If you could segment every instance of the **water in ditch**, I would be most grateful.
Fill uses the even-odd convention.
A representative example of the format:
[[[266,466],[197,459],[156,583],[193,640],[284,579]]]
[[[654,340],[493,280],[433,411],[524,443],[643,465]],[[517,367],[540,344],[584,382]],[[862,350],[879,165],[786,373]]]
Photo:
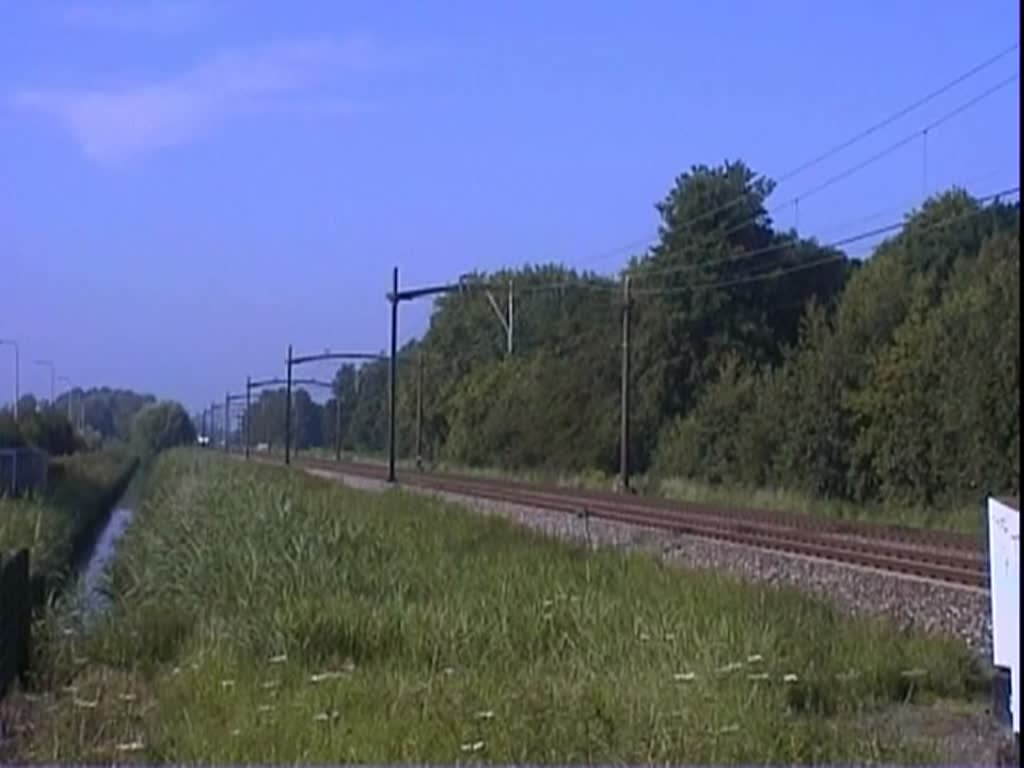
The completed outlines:
[[[117,545],[133,519],[137,493],[137,478],[132,481],[122,497],[114,507],[109,517],[96,539],[91,550],[80,566],[75,603],[76,611],[82,619],[89,620],[101,616],[110,608],[112,601],[109,589],[109,568],[117,552]]]
[[[93,616],[103,613],[109,606],[111,600],[107,586],[108,568],[116,552],[116,545],[134,516],[134,508],[119,504],[112,512],[108,521],[99,536],[79,579],[79,609],[84,616]]]

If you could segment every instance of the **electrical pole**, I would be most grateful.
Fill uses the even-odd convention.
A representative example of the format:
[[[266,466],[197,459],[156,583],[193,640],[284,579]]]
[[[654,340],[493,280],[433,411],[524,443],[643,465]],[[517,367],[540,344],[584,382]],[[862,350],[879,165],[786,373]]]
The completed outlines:
[[[422,455],[423,390],[423,348],[421,343],[418,348],[417,357],[417,391],[416,414],[416,457],[417,467],[421,467]]]
[[[620,467],[622,490],[628,492],[630,477],[629,454],[629,425],[630,367],[630,318],[631,304],[629,275],[625,275],[623,281],[622,335],[621,390],[620,419]]]
[[[514,298],[513,281],[509,280],[508,284],[507,305],[507,354],[510,358],[513,353],[514,337]]]
[[[48,367],[50,372],[50,403],[49,401],[50,408],[54,408],[55,396],[55,366],[52,361],[44,360],[36,360],[34,364],[38,365]]]
[[[285,461],[286,465],[290,464],[291,448],[291,403],[292,381],[292,345],[288,345],[286,388],[286,397],[285,410],[286,414],[285,435]]]
[[[513,283],[510,279],[507,284],[506,306],[504,312],[500,307],[490,288],[485,289],[485,295],[501,326],[505,332],[505,350],[507,356],[511,356],[513,350],[514,336],[514,302]]]
[[[225,393],[224,416],[224,450],[226,454],[230,451],[229,441],[230,429],[230,393]]]
[[[251,433],[251,376],[246,376],[246,400],[245,423],[245,457],[248,461],[250,457]]]
[[[335,379],[335,456],[336,462],[340,462],[341,448],[341,390],[340,379]]]
[[[393,290],[391,296],[391,322],[390,361],[389,372],[390,376],[389,397],[389,459],[387,481],[393,484],[396,480],[395,468],[396,452],[396,405],[397,383],[397,331],[399,298],[398,285],[398,267],[393,267]]]
[[[60,376],[57,380],[63,383],[66,383],[68,387],[67,394],[67,418],[69,425],[73,426],[72,397],[73,393],[72,388],[72,383],[69,377],[65,376]]]
[[[201,415],[201,435],[204,437],[208,437],[207,426],[207,416],[208,408],[203,408]]]
[[[293,379],[292,410],[293,423],[292,436],[292,453],[293,457],[299,455],[301,439],[303,432],[303,426],[305,415],[304,401],[297,399],[297,392],[295,388],[300,383]]]
[[[457,283],[428,286],[399,292],[399,280],[398,269],[396,266],[393,270],[393,289],[386,297],[391,303],[391,330],[389,408],[389,449],[388,482],[395,482],[397,402],[397,363],[398,306],[400,302],[437,295],[464,291],[467,287],[463,276]],[[503,324],[509,325],[508,319],[500,310],[494,297],[487,292],[488,298]],[[510,334],[507,327],[506,345]]]
[[[19,347],[17,341],[13,339],[0,339],[0,346],[5,345],[9,345],[13,347],[14,351],[14,396],[13,413],[15,422],[18,422],[18,402],[20,398],[20,356]]]

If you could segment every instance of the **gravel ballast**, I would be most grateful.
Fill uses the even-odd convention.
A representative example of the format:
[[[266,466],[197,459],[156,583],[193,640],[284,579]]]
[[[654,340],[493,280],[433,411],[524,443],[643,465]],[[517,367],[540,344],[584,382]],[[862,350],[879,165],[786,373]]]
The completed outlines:
[[[550,536],[598,547],[612,547],[649,553],[685,567],[725,572],[743,580],[799,589],[825,599],[852,615],[885,616],[903,626],[960,638],[975,652],[984,666],[991,663],[991,628],[989,596],[985,591],[938,583],[915,577],[772,551],[628,524],[405,485],[403,491],[438,497],[488,515],[499,515]],[[891,731],[905,738],[938,747],[945,763],[961,765],[1007,765],[1007,755],[1012,753],[1012,737],[987,712],[977,707],[957,712],[931,707],[895,707],[862,724],[879,732]],[[339,481],[355,489],[379,492],[392,489],[386,482],[323,470],[308,470],[311,474]]]
[[[463,495],[406,486],[402,490],[444,498],[486,514],[497,514],[545,534],[598,547],[610,546],[654,554],[685,567],[718,570],[749,581],[797,588],[833,602],[847,612],[865,615],[884,615],[900,625],[959,637],[984,660],[991,659],[991,626],[989,596],[985,591],[938,583],[924,579],[802,556],[773,552],[752,547],[628,524]],[[389,487],[381,481],[323,470],[307,470],[313,475],[342,480],[347,486],[364,490],[383,490]]]

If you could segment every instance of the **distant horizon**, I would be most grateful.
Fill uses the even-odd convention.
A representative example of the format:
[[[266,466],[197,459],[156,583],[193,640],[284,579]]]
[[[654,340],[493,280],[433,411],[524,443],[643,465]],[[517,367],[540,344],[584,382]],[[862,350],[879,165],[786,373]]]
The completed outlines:
[[[44,3],[15,5],[0,36],[0,163],[0,250],[5,291],[0,336],[20,342],[21,393],[49,398],[49,373],[32,361],[50,359],[73,386],[120,388],[182,402],[191,414],[252,375],[277,374],[287,349],[386,350],[391,268],[398,265],[403,286],[448,282],[469,271],[549,263],[610,274],[657,235],[656,203],[688,168],[738,158],[769,178],[780,176],[932,92],[1012,43],[1020,22],[1018,5],[1000,1],[969,10],[953,2],[840,8],[791,3],[778,7],[687,7],[666,1],[631,7],[530,3],[478,5],[460,0],[442,6],[314,3],[286,16],[275,3]],[[894,152],[772,218],[822,242],[900,219],[930,195],[958,185],[979,196],[1019,184],[1019,82],[986,97]],[[778,185],[769,207],[797,198],[955,110],[1016,72],[1019,50],[827,161]],[[427,300],[401,308],[401,343],[424,332],[432,305]],[[0,346],[0,406],[13,396],[12,350]],[[61,57],[39,57],[40,50],[61,50]]]

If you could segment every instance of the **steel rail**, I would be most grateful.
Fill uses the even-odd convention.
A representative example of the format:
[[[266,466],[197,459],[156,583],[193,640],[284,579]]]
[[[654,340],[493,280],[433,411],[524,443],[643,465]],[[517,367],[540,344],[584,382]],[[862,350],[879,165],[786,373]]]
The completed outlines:
[[[933,536],[937,532],[842,521],[823,521],[798,515],[695,505],[648,497],[622,496],[564,488],[547,488],[511,481],[427,473],[407,472],[400,478],[403,484],[432,491],[474,497],[715,539],[762,549],[830,560],[982,589],[988,586],[987,559],[980,546],[969,547],[970,537],[954,535]],[[307,458],[301,463],[308,467],[385,481],[387,469],[370,464],[343,463]]]

